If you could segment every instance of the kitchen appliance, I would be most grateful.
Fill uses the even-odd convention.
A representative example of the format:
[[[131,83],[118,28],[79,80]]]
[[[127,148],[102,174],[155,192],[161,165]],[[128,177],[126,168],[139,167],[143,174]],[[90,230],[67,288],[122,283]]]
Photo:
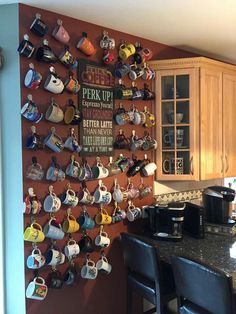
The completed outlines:
[[[184,212],[183,233],[185,233],[192,237],[200,239],[205,237],[205,231],[204,212],[204,208],[201,206],[189,202],[185,202],[186,206]]]
[[[171,203],[164,205],[156,205],[150,206],[145,209],[148,214],[149,218],[149,230],[151,237],[155,239],[170,240],[175,241],[182,240],[182,226],[184,219],[184,215],[185,203],[181,203],[175,202],[177,203]]]
[[[205,189],[202,196],[203,198],[203,205],[205,213],[205,218],[207,222],[221,224],[226,224],[231,222],[230,218],[229,209],[229,203],[233,201],[235,197],[235,190],[226,187],[220,186],[212,186]]]

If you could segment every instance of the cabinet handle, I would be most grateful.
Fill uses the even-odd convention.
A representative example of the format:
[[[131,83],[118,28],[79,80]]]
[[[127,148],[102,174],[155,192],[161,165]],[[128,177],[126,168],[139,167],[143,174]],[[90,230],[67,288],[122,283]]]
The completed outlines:
[[[222,163],[221,172],[223,175],[224,169],[224,164],[223,155],[221,155],[221,161]]]
[[[227,173],[229,168],[229,165],[227,155],[225,155],[226,164],[226,168],[225,173]]]
[[[190,160],[190,174],[193,175],[194,173],[194,168],[193,159],[193,155]]]

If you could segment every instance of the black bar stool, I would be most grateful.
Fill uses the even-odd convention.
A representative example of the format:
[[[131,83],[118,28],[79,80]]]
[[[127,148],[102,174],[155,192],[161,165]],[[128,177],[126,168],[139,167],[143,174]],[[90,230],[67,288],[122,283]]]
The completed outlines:
[[[159,314],[168,314],[166,304],[177,296],[175,294],[174,280],[171,267],[160,260],[157,249],[142,238],[136,235],[127,233],[121,233],[121,240],[125,265],[127,269],[127,314],[132,314],[132,292],[135,292],[151,303],[156,307],[144,313],[149,314],[156,312]]]
[[[178,297],[178,308],[180,314],[235,314],[235,302],[233,294],[232,277],[228,274],[199,260],[182,256],[173,256],[171,260],[174,274],[177,295]]]

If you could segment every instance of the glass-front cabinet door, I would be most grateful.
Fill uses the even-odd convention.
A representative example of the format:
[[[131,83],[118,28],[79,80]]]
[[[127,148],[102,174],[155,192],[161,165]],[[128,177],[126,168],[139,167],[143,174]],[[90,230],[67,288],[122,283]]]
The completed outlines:
[[[195,95],[195,76],[196,74],[193,68],[188,70],[169,70],[157,71],[157,122],[157,135],[159,147],[157,153],[157,165],[158,163],[157,179],[162,180],[192,180],[197,178],[198,174],[198,166],[196,163],[197,151],[195,151],[196,141],[196,131],[195,127],[197,116],[197,99]]]

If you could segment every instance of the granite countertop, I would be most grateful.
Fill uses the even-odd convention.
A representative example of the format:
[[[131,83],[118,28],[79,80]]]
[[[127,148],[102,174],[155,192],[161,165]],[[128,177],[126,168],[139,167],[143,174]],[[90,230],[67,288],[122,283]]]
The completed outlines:
[[[230,237],[211,234],[206,234],[204,239],[196,239],[185,234],[182,241],[176,242],[159,240],[155,240],[148,238],[150,241],[159,251],[160,257],[168,262],[170,262],[171,255],[180,255],[182,254],[191,257],[198,258],[220,269],[233,275],[235,283],[236,281],[236,237],[230,238]]]

